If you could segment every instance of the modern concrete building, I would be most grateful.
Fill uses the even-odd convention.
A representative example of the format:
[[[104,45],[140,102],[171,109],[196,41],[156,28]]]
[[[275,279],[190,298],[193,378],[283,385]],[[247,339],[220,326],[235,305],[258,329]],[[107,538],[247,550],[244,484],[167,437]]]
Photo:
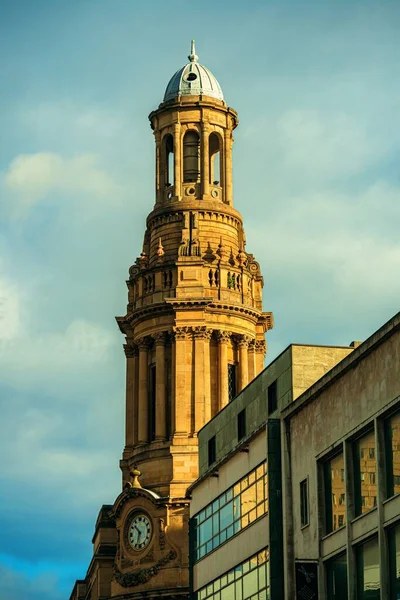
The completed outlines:
[[[349,348],[327,348],[292,345],[286,350],[199,432],[199,479],[187,490],[191,500],[190,541],[191,584],[193,600],[270,600],[396,599],[400,597],[400,422],[400,312],[361,345],[354,343]]]

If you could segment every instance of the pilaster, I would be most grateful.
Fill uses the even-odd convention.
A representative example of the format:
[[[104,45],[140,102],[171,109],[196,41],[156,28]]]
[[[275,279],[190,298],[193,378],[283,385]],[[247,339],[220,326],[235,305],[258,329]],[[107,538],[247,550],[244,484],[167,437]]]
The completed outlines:
[[[230,332],[220,330],[217,332],[218,346],[218,358],[219,380],[219,411],[228,404],[229,400],[228,377],[228,345],[231,336]]]
[[[138,385],[138,444],[147,443],[148,441],[148,351],[151,343],[148,337],[138,339],[137,342],[139,352]]]
[[[166,334],[163,332],[159,332],[154,336],[156,348],[156,431],[155,440],[165,440],[167,436],[166,405],[166,385],[165,354]]]

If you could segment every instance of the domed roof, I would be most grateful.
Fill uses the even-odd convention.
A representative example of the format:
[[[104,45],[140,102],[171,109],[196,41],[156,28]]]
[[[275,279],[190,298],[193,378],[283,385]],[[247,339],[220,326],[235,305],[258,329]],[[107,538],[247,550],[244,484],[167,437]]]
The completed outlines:
[[[176,72],[168,83],[164,96],[163,102],[173,99],[178,96],[187,95],[204,95],[213,97],[223,101],[223,95],[222,90],[218,82],[212,73],[205,67],[198,62],[198,57],[195,52],[195,43],[192,39],[191,48],[191,53],[188,57],[190,62]]]

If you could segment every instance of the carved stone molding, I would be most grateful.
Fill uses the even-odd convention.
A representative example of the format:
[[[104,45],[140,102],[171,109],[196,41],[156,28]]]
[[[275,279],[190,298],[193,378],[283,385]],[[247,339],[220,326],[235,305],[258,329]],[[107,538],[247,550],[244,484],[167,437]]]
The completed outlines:
[[[162,346],[166,344],[167,338],[166,332],[158,332],[153,335],[153,336],[156,346]]]
[[[196,339],[201,339],[210,340],[213,332],[210,328],[208,330],[206,326],[196,326],[192,328],[193,336]]]
[[[238,347],[242,347],[247,348],[251,340],[250,336],[244,335],[237,335],[239,336],[235,336],[235,340],[238,346]]]
[[[249,352],[255,352],[255,339],[251,339],[248,344],[248,348]]]
[[[265,354],[266,352],[266,344],[265,340],[256,340],[255,343],[255,350],[257,353],[261,353]]]
[[[142,585],[146,583],[159,572],[161,568],[165,566],[169,562],[175,559],[177,555],[175,551],[172,550],[159,560],[156,564],[149,568],[139,569],[129,573],[121,573],[115,565],[114,568],[114,576],[116,581],[123,587],[134,587],[138,585]]]
[[[124,351],[126,358],[133,358],[137,356],[138,354],[138,348],[137,344],[132,343],[128,343],[123,345]]]
[[[232,335],[231,332],[220,330],[218,330],[217,333],[217,338],[220,343],[228,343],[230,340]]]
[[[175,340],[185,340],[192,336],[192,328],[190,327],[174,327],[173,331],[175,338]]]
[[[151,347],[152,343],[152,341],[151,337],[147,336],[141,338],[138,338],[136,341],[137,346],[139,350],[140,351],[147,350]]]
[[[164,519],[160,518],[159,521],[159,539],[160,549],[163,550],[164,550],[165,544],[165,524]]]

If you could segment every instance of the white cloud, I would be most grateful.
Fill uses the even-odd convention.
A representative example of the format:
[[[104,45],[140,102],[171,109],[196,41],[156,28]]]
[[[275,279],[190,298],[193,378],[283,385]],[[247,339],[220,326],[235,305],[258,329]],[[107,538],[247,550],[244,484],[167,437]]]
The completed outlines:
[[[20,330],[20,317],[19,296],[16,287],[9,283],[5,279],[0,277],[0,344],[11,340],[17,336]]]
[[[14,373],[23,372],[27,385],[30,378],[36,378],[46,373],[49,380],[55,376],[60,376],[60,372],[71,373],[76,373],[95,365],[99,365],[107,361],[111,348],[115,345],[117,337],[101,326],[84,320],[76,319],[69,324],[65,331],[45,333],[38,335],[20,332],[11,339],[3,340],[0,344],[0,369],[3,373],[3,380],[14,376]]]
[[[58,195],[67,196],[70,202],[77,199],[74,195],[79,197],[83,195],[87,198],[95,197],[105,199],[112,204],[116,202],[121,192],[120,186],[115,182],[110,174],[100,164],[99,158],[92,154],[83,154],[67,158],[58,154],[41,152],[33,154],[21,154],[12,161],[4,175],[4,183],[5,191],[10,193],[10,200],[13,204],[13,214],[19,216],[26,213],[32,206],[50,195]]]

